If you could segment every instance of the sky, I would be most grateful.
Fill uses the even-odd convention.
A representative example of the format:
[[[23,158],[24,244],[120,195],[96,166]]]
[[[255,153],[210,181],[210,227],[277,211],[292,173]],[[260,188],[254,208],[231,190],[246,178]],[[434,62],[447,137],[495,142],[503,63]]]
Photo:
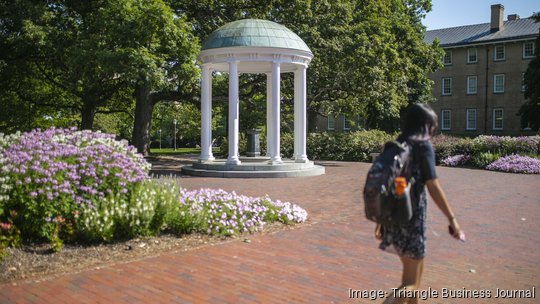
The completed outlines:
[[[490,23],[491,13],[491,5],[496,4],[502,4],[504,7],[504,20],[507,20],[507,15],[512,14],[517,14],[522,18],[530,17],[535,12],[540,11],[540,0],[449,0],[432,0],[432,11],[428,13],[426,17],[423,21],[428,30],[484,23]]]

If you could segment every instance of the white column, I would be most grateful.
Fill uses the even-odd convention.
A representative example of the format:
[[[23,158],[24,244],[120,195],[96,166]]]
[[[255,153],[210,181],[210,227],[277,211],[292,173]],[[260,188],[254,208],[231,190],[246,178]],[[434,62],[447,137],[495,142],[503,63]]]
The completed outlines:
[[[271,85],[272,95],[271,115],[272,135],[272,149],[271,158],[269,162],[272,164],[278,164],[282,162],[280,155],[280,62],[273,62],[272,67]]]
[[[266,74],[267,78],[267,89],[266,93],[267,95],[266,128],[267,130],[266,135],[266,156],[268,157],[272,157],[273,148],[272,145],[272,120],[272,76],[271,72]]]
[[[300,105],[300,98],[299,96],[300,92],[299,87],[300,89],[299,78],[299,70],[295,70],[294,75],[294,146],[293,159],[296,159],[298,155],[299,141],[299,125]]]
[[[226,164],[235,165],[240,164],[238,153],[239,119],[239,98],[238,75],[238,61],[229,62],[229,109],[228,113],[229,117],[229,121],[228,128],[229,126],[228,137],[228,153],[229,155]]]
[[[214,159],[212,151],[212,95],[211,91],[212,87],[212,72],[209,65],[202,65],[201,94],[201,152],[199,162],[209,161],[213,161]]]
[[[295,107],[295,128],[294,132],[295,140],[295,145],[299,145],[295,149],[296,152],[295,157],[295,162],[299,162],[303,163],[308,162],[308,159],[306,151],[306,138],[307,134],[306,125],[306,106],[307,108],[306,99],[306,71],[307,67],[301,64],[295,72],[295,103],[294,101]]]

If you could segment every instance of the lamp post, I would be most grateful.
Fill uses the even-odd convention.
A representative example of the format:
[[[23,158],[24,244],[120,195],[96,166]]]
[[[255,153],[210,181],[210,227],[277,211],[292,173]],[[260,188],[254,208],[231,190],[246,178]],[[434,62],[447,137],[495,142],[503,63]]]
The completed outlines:
[[[174,151],[176,151],[176,131],[177,133],[176,129],[177,121],[178,120],[174,119]]]
[[[159,136],[159,148],[161,151],[162,147],[162,143],[161,145],[162,140],[161,139],[161,134],[162,130],[160,129],[158,130]]]

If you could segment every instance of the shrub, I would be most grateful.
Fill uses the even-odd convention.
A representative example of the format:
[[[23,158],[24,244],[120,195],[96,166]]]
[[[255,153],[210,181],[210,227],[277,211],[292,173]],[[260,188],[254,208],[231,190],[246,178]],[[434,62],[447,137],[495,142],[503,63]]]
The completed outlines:
[[[539,150],[540,136],[523,136],[519,137],[499,136],[488,136],[480,135],[473,140],[476,152],[487,152],[496,153],[501,155],[520,154],[539,154]]]
[[[521,173],[536,174],[540,174],[540,159],[517,155],[513,154],[514,155],[510,155],[502,157],[490,164],[486,166],[486,170],[501,171],[506,172]]]
[[[25,238],[47,239],[58,244],[59,233],[66,233],[74,222],[74,217],[77,212],[99,205],[100,201],[112,196],[127,197],[136,184],[148,178],[149,164],[125,141],[116,141],[112,135],[88,131],[78,131],[74,129],[58,129],[53,128],[43,131],[38,129],[22,134],[2,150],[1,154],[9,168],[10,197],[4,204],[4,208],[17,211],[19,215],[15,223]]]
[[[488,152],[481,152],[471,157],[471,161],[474,166],[478,168],[484,168],[488,165],[500,158],[500,156],[501,155]]]
[[[177,219],[171,219],[171,215],[177,210],[180,187],[173,179],[161,179],[145,181],[135,187],[128,199],[119,194],[106,196],[99,204],[92,206],[85,206],[77,219],[78,231],[82,239],[92,241],[108,241],[114,239],[156,235]]]
[[[380,153],[385,142],[394,138],[396,136],[377,130],[370,130],[368,131],[359,131],[348,133],[331,133],[327,132],[319,133],[309,133],[307,139],[307,153],[309,158],[315,160],[359,161],[371,162],[371,153]],[[281,151],[287,151],[287,156],[292,156],[294,147],[293,148],[294,139],[291,135],[287,140],[289,149]]]
[[[102,205],[84,210],[78,220],[80,230],[85,239],[96,241],[107,241],[122,237],[131,237],[143,235],[155,235],[161,231],[169,231],[179,235],[195,232],[221,236],[230,236],[262,229],[266,223],[279,221],[286,224],[304,222],[307,218],[307,212],[301,208],[288,202],[274,201],[267,197],[255,198],[226,192],[222,190],[203,189],[192,191],[180,188],[178,184],[172,179],[160,179],[143,182],[135,191],[132,199],[127,202],[115,197],[107,198]]]
[[[462,166],[468,164],[471,160],[471,159],[470,155],[464,154],[458,154],[460,155],[450,156],[442,160],[441,163],[442,164],[446,166],[455,167]]]
[[[483,168],[500,157],[513,154],[530,155],[534,156],[539,154],[540,136],[503,137],[495,136],[486,136],[482,135],[473,139],[465,138],[461,138],[443,135],[439,135],[433,138],[433,143],[436,154],[437,162],[446,165],[452,166],[453,163],[458,160],[460,155],[470,160],[461,164],[472,165],[476,167]]]
[[[461,155],[469,155],[473,154],[474,149],[472,140],[468,138],[462,138],[440,134],[432,138],[432,141],[436,156],[436,162],[442,164],[443,164],[443,160],[447,159],[452,156]]]
[[[306,140],[306,147],[308,157],[313,160],[328,160],[351,161],[365,161],[370,162],[371,158],[370,154],[376,152],[381,152],[383,144],[387,141],[395,137],[382,131],[376,130],[360,131],[348,133],[333,132],[313,133],[308,134]],[[280,142],[281,156],[285,158],[292,158],[294,153],[294,133],[282,133],[280,137]],[[241,135],[239,139],[239,154],[245,155],[247,144],[247,140],[245,136]],[[266,148],[265,135],[261,133],[260,139],[261,147],[261,155],[266,155]],[[228,143],[225,139],[220,147],[221,154],[225,156],[228,154]]]

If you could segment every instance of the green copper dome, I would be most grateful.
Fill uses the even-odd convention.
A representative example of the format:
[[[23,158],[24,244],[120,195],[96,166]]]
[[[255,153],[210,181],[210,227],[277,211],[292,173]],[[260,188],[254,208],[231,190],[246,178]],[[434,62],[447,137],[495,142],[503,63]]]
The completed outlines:
[[[309,48],[299,36],[284,26],[271,21],[256,19],[242,19],[226,24],[213,32],[202,44],[201,50],[229,47],[268,47],[293,49],[305,51],[311,53]]]

